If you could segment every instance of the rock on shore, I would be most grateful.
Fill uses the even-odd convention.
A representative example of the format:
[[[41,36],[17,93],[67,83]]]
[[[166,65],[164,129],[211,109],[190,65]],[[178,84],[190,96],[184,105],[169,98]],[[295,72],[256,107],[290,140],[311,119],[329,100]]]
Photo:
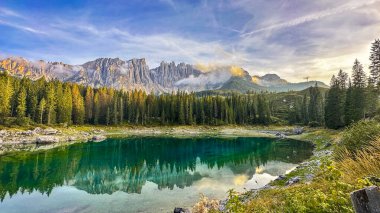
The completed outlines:
[[[59,142],[59,138],[52,136],[40,136],[36,138],[36,143],[39,144],[55,143]]]

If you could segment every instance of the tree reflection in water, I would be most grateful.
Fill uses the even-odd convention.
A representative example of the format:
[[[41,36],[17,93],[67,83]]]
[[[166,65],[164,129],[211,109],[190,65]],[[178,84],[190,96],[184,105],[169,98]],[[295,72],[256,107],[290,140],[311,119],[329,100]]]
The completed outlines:
[[[117,191],[123,191],[129,193],[141,193],[142,188],[147,181],[156,183],[160,189],[167,188],[171,189],[175,186],[182,188],[189,186],[194,182],[204,177],[195,169],[197,164],[205,165],[210,169],[216,168],[220,169],[227,166],[236,174],[248,173],[251,177],[255,172],[255,168],[266,164],[270,161],[277,161],[289,163],[299,163],[312,155],[312,147],[309,143],[292,140],[278,140],[267,138],[194,138],[131,137],[110,139],[100,143],[80,143],[38,152],[25,152],[5,155],[0,157],[0,197],[2,201],[8,192],[11,197],[19,191],[23,193],[37,190],[41,193],[49,195],[55,186],[70,185],[92,194],[111,194]]]

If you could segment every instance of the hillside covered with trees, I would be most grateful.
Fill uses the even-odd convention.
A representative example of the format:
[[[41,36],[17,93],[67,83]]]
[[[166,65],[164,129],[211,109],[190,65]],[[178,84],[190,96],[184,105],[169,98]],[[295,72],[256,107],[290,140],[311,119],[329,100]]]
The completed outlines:
[[[360,62],[355,60],[352,70],[351,78],[341,69],[337,75],[332,77],[330,90],[326,94],[325,89],[315,86],[300,92],[268,93],[261,93],[249,92],[245,94],[231,93],[216,94],[210,93],[193,93],[181,92],[157,95],[152,93],[148,94],[141,90],[125,91],[108,88],[97,88],[87,87],[73,83],[64,83],[56,80],[49,82],[42,78],[35,81],[25,78],[21,79],[9,76],[5,71],[0,77],[0,125],[13,125],[42,124],[51,125],[58,124],[75,125],[88,124],[114,125],[129,124],[152,125],[156,124],[201,125],[214,125],[237,124],[241,125],[283,123],[316,126],[325,126],[335,129],[343,127],[364,118],[374,117],[379,114],[378,101],[380,86],[380,40],[376,40],[372,45],[371,52],[371,58],[370,74],[368,78]]]

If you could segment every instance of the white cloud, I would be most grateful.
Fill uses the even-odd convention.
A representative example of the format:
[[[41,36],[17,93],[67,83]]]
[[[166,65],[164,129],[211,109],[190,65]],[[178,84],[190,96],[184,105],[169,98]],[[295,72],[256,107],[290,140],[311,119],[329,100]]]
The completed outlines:
[[[361,7],[368,6],[377,2],[380,2],[380,0],[371,0],[369,1],[351,2],[338,7],[321,11],[301,17],[283,22],[264,27],[250,31],[252,32],[243,33],[242,36],[250,36],[259,32],[271,30],[285,28],[299,25],[305,23],[321,19],[330,16],[334,15],[359,8]]]

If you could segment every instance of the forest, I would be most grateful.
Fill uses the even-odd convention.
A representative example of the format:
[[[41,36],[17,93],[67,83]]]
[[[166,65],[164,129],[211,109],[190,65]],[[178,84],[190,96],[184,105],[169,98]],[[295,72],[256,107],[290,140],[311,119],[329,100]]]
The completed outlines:
[[[48,81],[43,78],[33,81],[27,78],[19,78],[13,77],[4,72],[0,76],[0,124],[8,126],[13,125],[43,124],[50,125],[60,124],[69,125],[73,124],[78,125],[86,124],[98,125],[119,125],[123,124],[156,125],[160,124],[169,125],[220,125],[233,124],[246,125],[259,124],[264,125],[282,123],[316,126],[324,126],[334,129],[345,127],[364,118],[372,118],[379,115],[378,102],[380,87],[380,39],[372,43],[370,57],[369,76],[365,72],[363,66],[359,61],[355,60],[350,77],[342,70],[332,77],[329,90],[325,92],[316,85],[304,91],[298,92],[277,93],[261,92],[249,92],[242,94],[231,92],[220,95],[214,95],[191,93],[180,91],[158,95],[140,90],[126,91],[117,90],[110,88],[94,88],[66,82],[64,83],[56,80]],[[288,96],[292,94],[288,102],[284,98]]]

